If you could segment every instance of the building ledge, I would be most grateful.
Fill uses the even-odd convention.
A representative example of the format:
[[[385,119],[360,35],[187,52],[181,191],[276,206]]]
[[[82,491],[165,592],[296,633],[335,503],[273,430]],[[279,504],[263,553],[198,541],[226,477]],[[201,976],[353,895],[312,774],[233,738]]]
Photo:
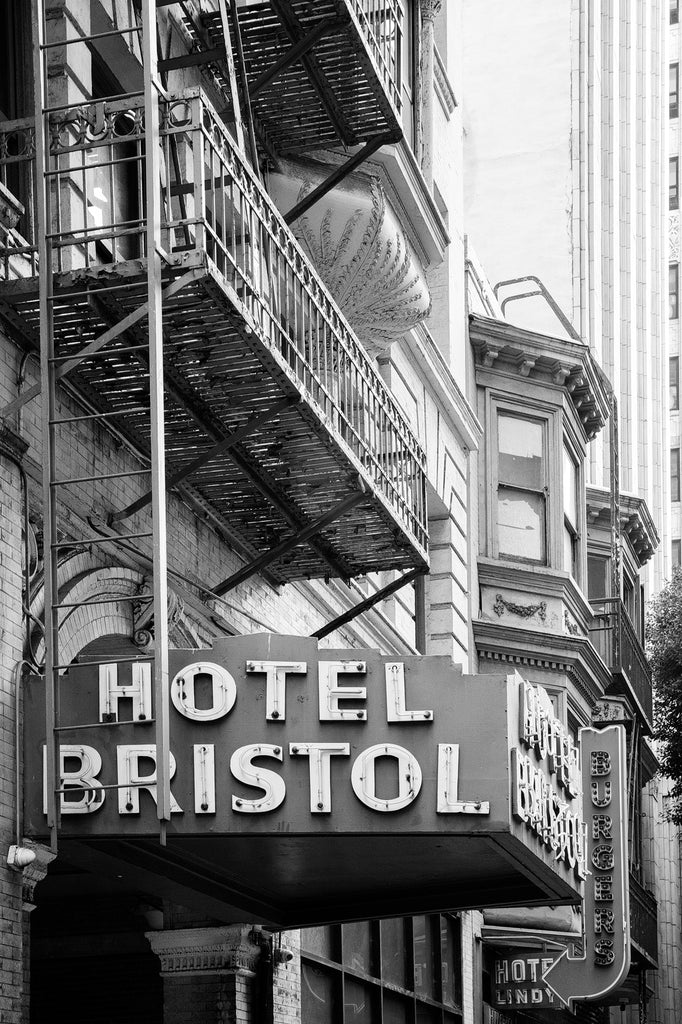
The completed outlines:
[[[621,492],[619,504],[620,508],[620,526],[631,547],[640,568],[650,559],[660,543],[660,538],[646,501],[634,495]],[[589,522],[609,528],[611,511],[609,490],[588,486],[587,491],[587,513]]]

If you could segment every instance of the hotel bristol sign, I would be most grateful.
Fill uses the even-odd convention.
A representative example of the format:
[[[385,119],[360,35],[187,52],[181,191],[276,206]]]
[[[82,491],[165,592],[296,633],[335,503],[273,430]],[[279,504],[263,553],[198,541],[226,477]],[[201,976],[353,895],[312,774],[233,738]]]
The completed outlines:
[[[447,657],[385,657],[372,650],[319,650],[313,639],[266,634],[217,641],[213,650],[170,652],[170,728],[172,812],[165,853],[222,882],[238,902],[240,893],[258,892],[246,908],[281,924],[509,903],[577,902],[585,871],[585,837],[580,804],[577,753],[569,737],[536,690],[516,674],[465,676]],[[60,682],[61,842],[98,845],[125,837],[127,850],[145,850],[156,833],[156,768],[150,664],[113,661],[100,666],[73,666]],[[45,835],[43,682],[33,679],[26,693],[26,831],[35,837]],[[263,894],[262,864],[268,864],[268,883]]]

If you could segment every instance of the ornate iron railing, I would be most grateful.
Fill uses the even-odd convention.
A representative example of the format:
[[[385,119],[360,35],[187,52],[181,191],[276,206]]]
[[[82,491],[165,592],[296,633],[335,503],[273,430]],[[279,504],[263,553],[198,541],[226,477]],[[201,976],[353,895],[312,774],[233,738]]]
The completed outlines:
[[[605,598],[591,602],[595,617],[589,631],[591,641],[607,666],[613,673],[620,673],[628,683],[650,727],[653,721],[652,684],[652,676],[642,644],[637,635],[622,601],[618,598]]]
[[[247,329],[284,360],[295,379],[323,413],[332,429],[347,445],[422,547],[426,548],[425,457],[412,430],[302,249],[202,91],[195,89],[161,102],[159,139],[163,160],[160,219],[167,266],[180,268],[192,253],[206,254],[233,304],[242,311]],[[145,257],[146,205],[144,191],[145,132],[142,96],[70,106],[51,116],[49,165],[52,223],[53,270],[59,274],[107,265],[133,264]],[[8,180],[20,164],[23,180],[28,181],[34,159],[34,127],[29,120],[0,125],[0,180]],[[0,268],[5,279],[36,275],[37,241],[29,235],[28,243],[17,245],[13,236],[0,239]]]

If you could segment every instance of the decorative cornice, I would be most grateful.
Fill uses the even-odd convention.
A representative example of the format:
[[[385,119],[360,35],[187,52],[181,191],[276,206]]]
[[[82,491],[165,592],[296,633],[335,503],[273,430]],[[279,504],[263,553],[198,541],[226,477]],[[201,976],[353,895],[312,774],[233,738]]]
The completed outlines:
[[[261,951],[260,945],[254,939],[251,925],[233,925],[233,926],[151,931],[145,933],[153,951],[161,960],[161,975],[224,973],[234,973],[249,976],[254,976]]]
[[[611,674],[588,639],[545,632],[479,619],[472,623],[476,648],[479,658],[512,665],[543,669],[566,674],[590,708],[601,699],[612,680]]]
[[[603,376],[587,345],[530,331],[504,321],[496,320],[473,313],[469,315],[469,335],[478,366],[540,382],[563,388],[574,407],[588,440],[592,440],[605,425],[610,411],[609,400]]]
[[[642,567],[652,556],[661,540],[645,499],[621,491],[619,504],[621,529],[627,538],[637,561],[638,566]],[[588,487],[586,493],[588,518],[591,524],[598,524],[610,529],[611,504],[610,492],[604,488]]]

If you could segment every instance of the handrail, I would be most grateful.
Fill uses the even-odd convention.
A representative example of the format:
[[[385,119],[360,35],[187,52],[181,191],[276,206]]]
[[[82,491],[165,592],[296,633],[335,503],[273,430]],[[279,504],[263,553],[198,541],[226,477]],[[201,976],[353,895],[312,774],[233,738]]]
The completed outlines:
[[[426,546],[425,455],[410,426],[312,264],[201,89],[194,88],[161,101],[159,143],[162,153],[162,243],[172,262],[180,263],[188,250],[203,252],[247,316],[245,329],[255,331],[281,365],[298,380],[422,546]],[[49,177],[52,185],[54,216],[53,246],[56,272],[144,258],[146,213],[143,193],[145,134],[142,96],[80,103],[51,117]],[[17,161],[30,164],[34,158],[31,122],[23,121],[0,124],[0,174]],[[9,237],[0,249],[0,262],[32,254],[35,244],[16,246]]]
[[[589,631],[591,640],[607,666],[614,672],[620,672],[627,680],[650,726],[653,714],[652,689],[652,674],[642,645],[631,622],[624,604],[620,598],[610,597],[591,601],[594,619]]]

